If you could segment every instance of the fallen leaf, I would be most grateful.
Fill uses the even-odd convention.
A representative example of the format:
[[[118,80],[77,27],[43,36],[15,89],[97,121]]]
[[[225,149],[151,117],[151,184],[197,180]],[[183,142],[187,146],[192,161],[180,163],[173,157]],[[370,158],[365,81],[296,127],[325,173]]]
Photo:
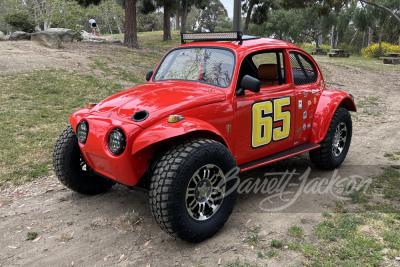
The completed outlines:
[[[43,236],[40,236],[38,237],[31,242],[36,242],[40,240],[42,237]]]
[[[7,201],[2,201],[1,203],[0,201],[0,206],[3,206],[6,202]]]
[[[53,189],[48,189],[44,192],[47,193],[53,191]]]
[[[122,254],[119,259],[118,262],[118,263],[122,261],[125,257],[125,256],[126,255]]]
[[[246,223],[248,223],[252,220],[250,218]]]
[[[218,261],[218,265],[221,265],[221,257]]]
[[[8,246],[8,248],[15,249],[17,249],[17,247],[13,246]]]
[[[74,266],[74,261],[72,261],[71,264],[71,266]]]
[[[148,246],[151,241],[152,240],[150,240],[146,242],[144,246],[146,246],[144,247]]]
[[[220,249],[215,249],[215,250],[211,252],[214,253],[218,251]]]

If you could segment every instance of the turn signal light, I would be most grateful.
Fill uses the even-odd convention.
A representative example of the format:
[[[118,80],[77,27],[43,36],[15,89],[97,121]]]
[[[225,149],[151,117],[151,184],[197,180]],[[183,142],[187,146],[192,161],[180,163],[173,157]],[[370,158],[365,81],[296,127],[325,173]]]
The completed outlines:
[[[186,118],[182,117],[184,116],[178,115],[170,115],[168,119],[168,122],[171,123],[176,123]]]
[[[87,104],[87,108],[90,109],[94,107],[94,106],[98,104],[96,103],[90,102]]]

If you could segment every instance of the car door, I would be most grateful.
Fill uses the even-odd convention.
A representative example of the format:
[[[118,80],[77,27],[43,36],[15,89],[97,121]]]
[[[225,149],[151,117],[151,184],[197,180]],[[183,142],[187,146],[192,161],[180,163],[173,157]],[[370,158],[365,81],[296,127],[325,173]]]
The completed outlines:
[[[295,96],[292,85],[286,83],[287,71],[284,65],[289,65],[288,56],[281,51],[265,51],[265,52],[247,56],[243,61],[239,74],[239,83],[244,75],[250,75],[261,80],[261,90],[257,93],[246,90],[244,95],[236,96],[234,100],[235,110],[235,156],[239,165],[248,162],[267,156],[292,147],[293,145],[295,110]]]
[[[296,118],[294,124],[295,129],[294,142],[294,146],[308,142],[311,132],[313,119],[323,87],[318,70],[314,62],[306,55],[298,51],[290,51],[289,55],[291,67],[291,72],[294,86],[296,113]]]

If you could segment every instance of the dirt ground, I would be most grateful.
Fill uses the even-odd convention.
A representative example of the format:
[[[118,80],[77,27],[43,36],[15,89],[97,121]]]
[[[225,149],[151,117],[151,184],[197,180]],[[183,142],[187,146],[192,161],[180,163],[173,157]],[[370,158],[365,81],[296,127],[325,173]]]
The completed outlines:
[[[262,266],[293,266],[302,265],[304,259],[301,253],[289,250],[285,244],[295,239],[287,234],[287,229],[294,225],[302,226],[305,233],[304,240],[311,243],[314,238],[314,226],[323,219],[322,212],[331,212],[338,198],[331,193],[319,194],[303,193],[296,199],[295,192],[303,189],[299,181],[292,180],[288,190],[292,192],[281,199],[277,197],[264,200],[272,195],[260,194],[240,194],[233,213],[224,227],[216,236],[199,244],[190,244],[173,238],[161,230],[155,222],[151,214],[147,193],[139,190],[130,190],[118,184],[107,193],[96,196],[86,196],[75,193],[61,185],[53,174],[18,187],[3,187],[0,191],[0,266],[223,266],[237,259]],[[394,163],[383,155],[400,150],[397,138],[400,134],[400,84],[399,73],[392,70],[378,73],[359,66],[344,66],[345,58],[340,64],[334,63],[325,57],[318,57],[317,61],[323,69],[328,88],[343,90],[354,95],[357,103],[364,102],[357,115],[353,113],[353,138],[349,153],[344,163],[339,169],[339,175],[345,178],[355,174],[366,179],[381,171],[379,167]],[[84,71],[88,66],[88,57],[93,49],[92,44],[69,44],[64,50],[50,50],[29,42],[0,42],[0,73],[23,72],[50,67]],[[308,155],[304,154],[284,161],[251,171],[241,176],[242,181],[249,178],[263,178],[265,173],[295,170],[302,175],[310,164]],[[268,251],[272,239],[281,240],[284,245],[278,258],[258,257],[258,250]],[[330,178],[334,173],[313,169],[307,180],[317,182],[319,178]],[[246,241],[254,232],[254,227],[260,227],[259,242],[255,246]],[[289,200],[294,200],[290,206],[280,211],[266,211],[259,208],[261,204],[268,208],[285,206]],[[38,232],[36,240],[27,240],[27,232]]]

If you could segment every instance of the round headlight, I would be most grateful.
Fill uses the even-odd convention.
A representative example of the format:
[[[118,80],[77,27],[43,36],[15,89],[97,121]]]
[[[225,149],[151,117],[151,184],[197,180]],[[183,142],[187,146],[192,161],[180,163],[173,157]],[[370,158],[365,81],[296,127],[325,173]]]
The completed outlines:
[[[79,142],[83,144],[85,144],[88,136],[89,126],[87,122],[86,121],[82,121],[77,125],[76,134]]]
[[[126,139],[124,134],[122,130],[118,129],[113,129],[110,133],[108,137],[108,145],[110,152],[116,155],[122,154],[126,146]]]

